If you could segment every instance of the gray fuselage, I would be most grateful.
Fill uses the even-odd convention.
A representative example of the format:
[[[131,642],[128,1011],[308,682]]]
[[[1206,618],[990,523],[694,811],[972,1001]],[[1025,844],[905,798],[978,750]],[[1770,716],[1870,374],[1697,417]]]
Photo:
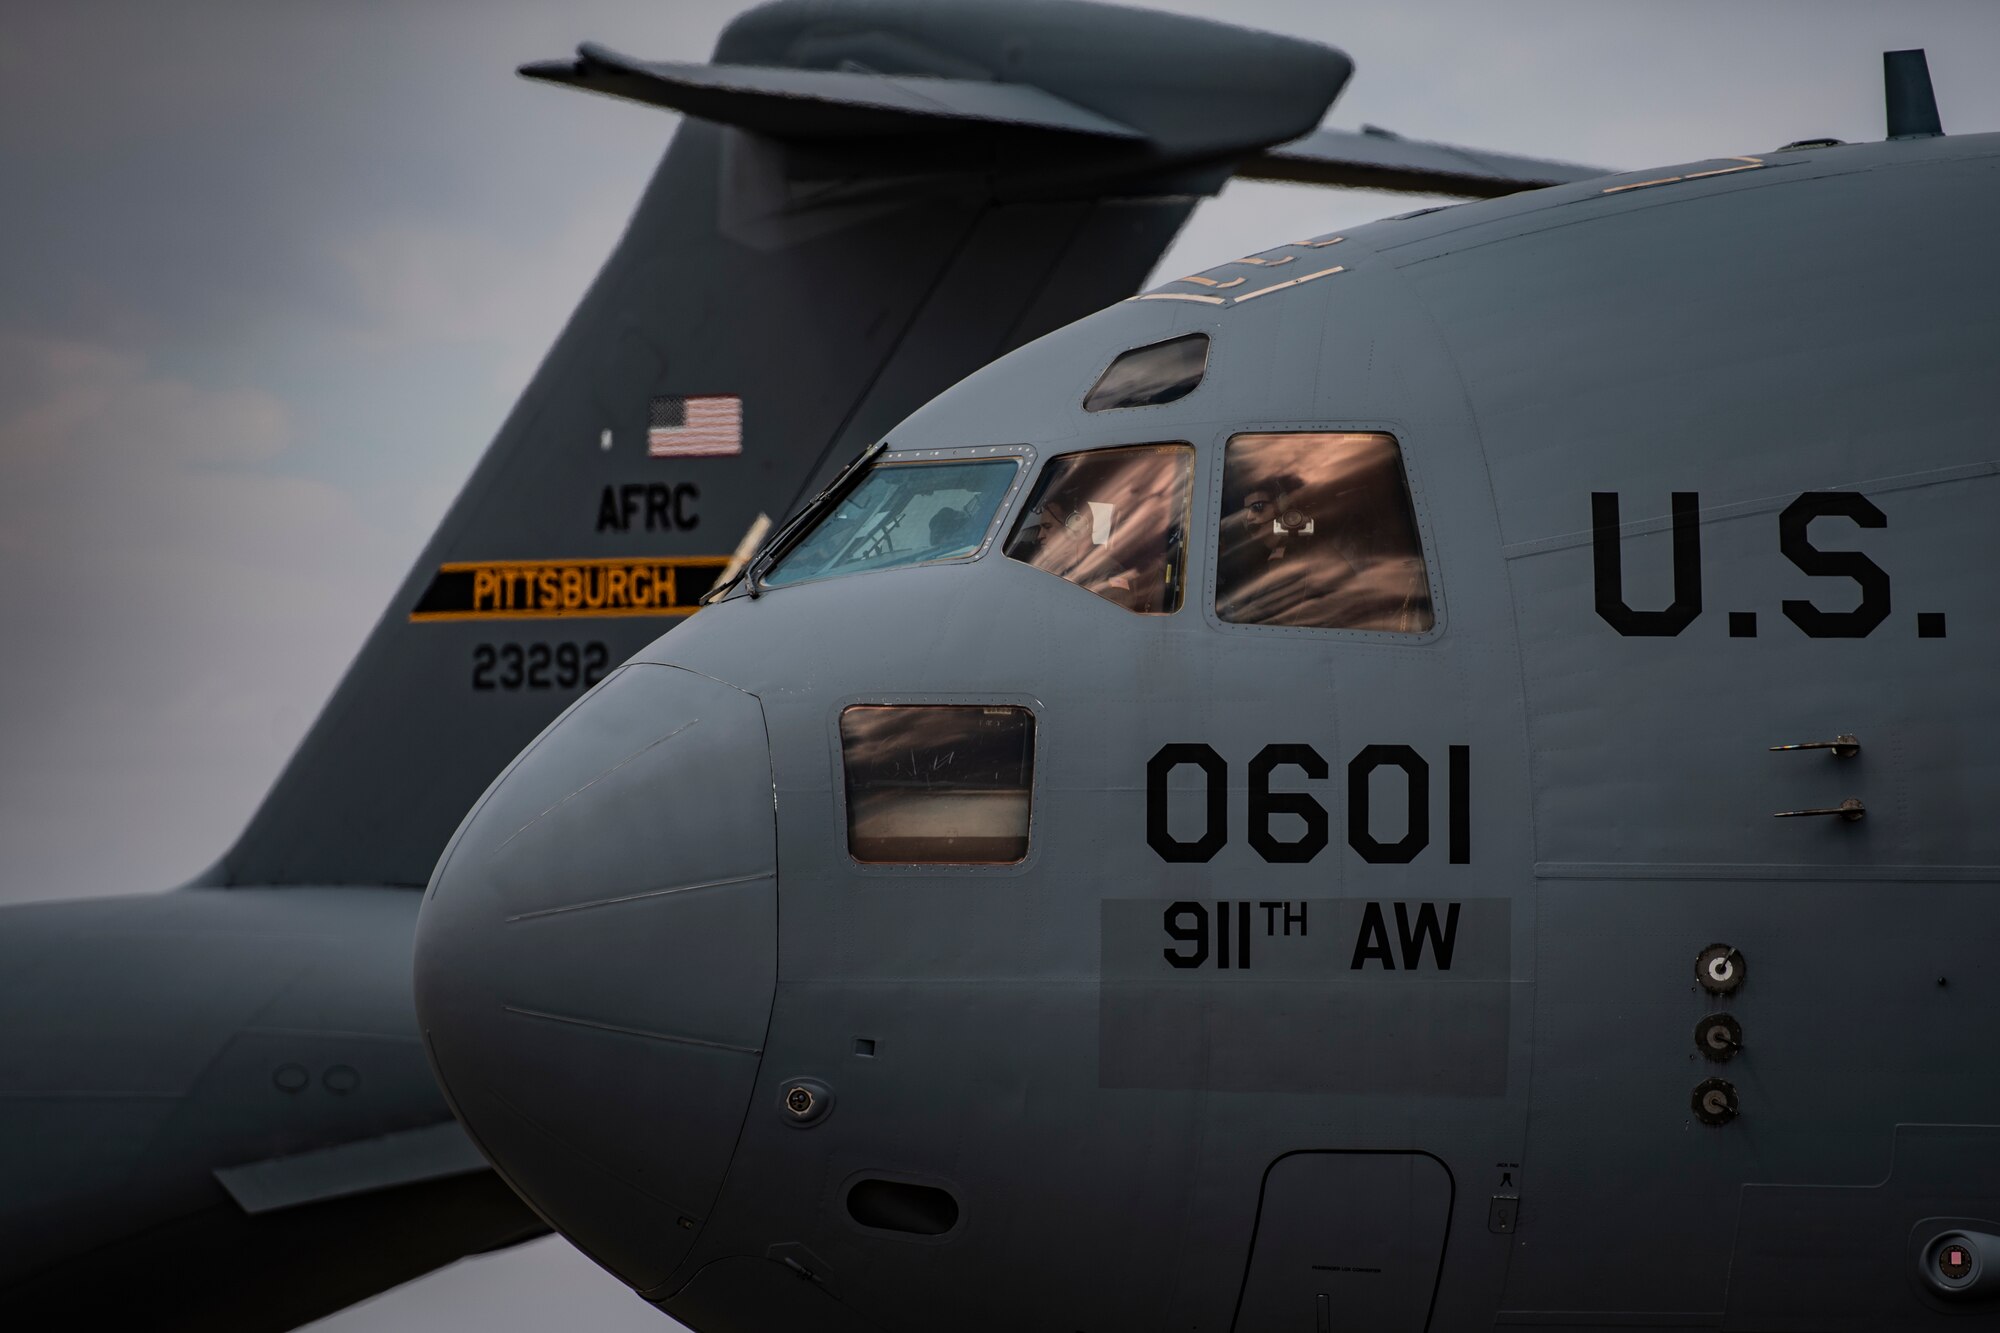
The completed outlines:
[[[1950,1228],[2000,1232],[1999,819],[1993,708],[2000,135],[1789,151],[1643,172],[1382,222],[1167,285],[1037,340],[971,376],[891,432],[888,459],[997,447],[1028,460],[975,557],[732,594],[652,646],[554,723],[475,806],[435,874],[418,926],[417,998],[437,1073],[483,1150],[539,1213],[645,1295],[691,1325],[1000,1329],[1933,1328],[1995,1318],[1993,1298],[1926,1283],[1927,1246]],[[1422,634],[1230,624],[1215,613],[1224,444],[1244,432],[1387,432],[1401,445],[1436,622]],[[1025,706],[1035,715],[1031,839],[1018,865],[869,865],[848,854],[840,715],[855,704]],[[1139,615],[1004,554],[1039,468],[1071,452],[1164,441],[1195,449],[1185,605]],[[1083,397],[1119,352],[1195,331],[1212,340],[1201,385],[1166,405],[1085,413]],[[855,1201],[870,1181],[917,1211],[942,1190],[954,1211],[906,1218]],[[1716,1014],[1736,1020],[1741,1051],[1696,1044]],[[1860,752],[1770,750],[1847,734]],[[1856,800],[1863,816],[1771,817]],[[1158,754],[1207,746],[1220,771]]]

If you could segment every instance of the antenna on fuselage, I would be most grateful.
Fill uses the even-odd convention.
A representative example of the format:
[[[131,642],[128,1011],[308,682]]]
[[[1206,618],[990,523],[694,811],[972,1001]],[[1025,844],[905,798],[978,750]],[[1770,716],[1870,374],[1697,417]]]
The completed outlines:
[[[1923,137],[1935,137],[1943,134],[1925,51],[1921,48],[1883,53],[1887,134],[1890,140]]]

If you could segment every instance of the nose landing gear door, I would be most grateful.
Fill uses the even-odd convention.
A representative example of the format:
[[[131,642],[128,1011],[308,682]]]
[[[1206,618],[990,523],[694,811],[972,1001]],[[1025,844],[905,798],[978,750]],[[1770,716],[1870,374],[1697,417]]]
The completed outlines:
[[[1238,1333],[1328,1333],[1364,1329],[1374,1333],[1424,1333],[1437,1287],[1453,1197],[1451,1175],[1439,1159],[1417,1152],[1307,1152],[1292,1153],[1276,1160],[1266,1172],[1251,1255],[1233,1329]]]

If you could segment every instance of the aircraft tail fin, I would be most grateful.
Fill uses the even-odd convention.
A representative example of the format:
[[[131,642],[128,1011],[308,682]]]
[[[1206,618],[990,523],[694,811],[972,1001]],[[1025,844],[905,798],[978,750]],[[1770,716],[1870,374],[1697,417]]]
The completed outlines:
[[[915,0],[778,0],[732,22],[710,66],[650,65],[589,47],[574,62],[530,67],[528,74],[688,111],[622,238],[310,731],[238,841],[206,879],[213,884],[422,885],[465,810],[506,762],[583,689],[698,606],[759,513],[784,514],[833,467],[950,384],[1002,353],[1136,290],[1200,197],[1219,188],[1237,162],[1316,126],[1351,69],[1345,56],[1323,46],[1172,15],[1057,0],[974,0],[943,7]]]

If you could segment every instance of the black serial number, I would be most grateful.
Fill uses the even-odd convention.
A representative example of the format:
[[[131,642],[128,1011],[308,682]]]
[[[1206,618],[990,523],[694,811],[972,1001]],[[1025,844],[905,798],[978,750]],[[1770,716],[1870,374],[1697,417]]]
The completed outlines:
[[[604,642],[594,641],[586,643],[476,644],[473,653],[472,687],[478,691],[568,689],[593,686],[604,676],[609,664],[609,648]]]

